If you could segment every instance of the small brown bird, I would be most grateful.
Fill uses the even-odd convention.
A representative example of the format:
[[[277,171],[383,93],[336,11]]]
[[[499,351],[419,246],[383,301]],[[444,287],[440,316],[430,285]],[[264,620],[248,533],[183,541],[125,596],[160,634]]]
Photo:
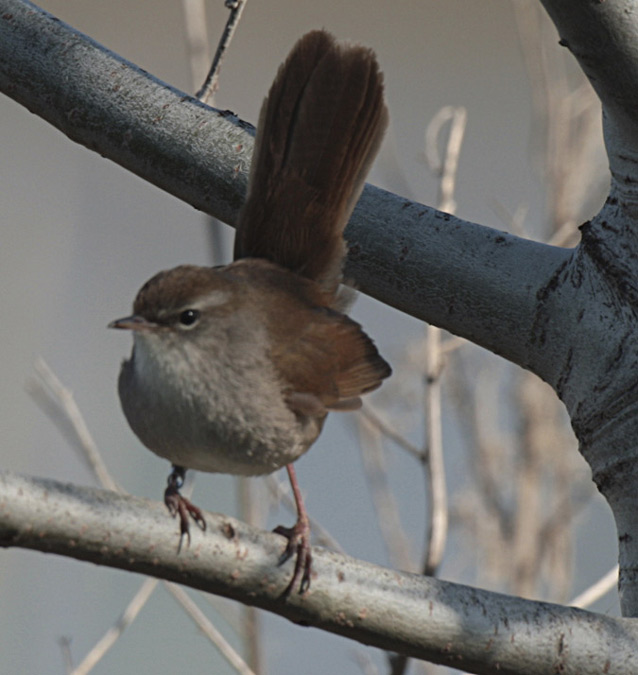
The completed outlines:
[[[173,463],[164,499],[172,514],[180,513],[182,539],[188,532],[189,515],[204,529],[202,512],[179,493],[187,468],[249,476],[266,474],[286,466],[299,512],[294,527],[276,529],[289,540],[281,562],[296,554],[295,571],[285,593],[298,585],[302,594],[310,584],[311,561],[309,524],[292,463],[308,450],[318,436],[329,411],[358,409],[361,395],[377,388],[392,372],[362,328],[340,311],[343,305],[339,291],[346,249],[342,234],[364,185],[365,178],[382,140],[388,118],[383,99],[382,78],[373,51],[360,46],[339,44],[325,31],[312,31],[299,40],[280,69],[260,113],[247,197],[237,228],[234,263],[214,268],[183,266],[157,274],[142,287],[134,302],[133,315],[110,323],[111,327],[133,330],[134,344],[131,358],[123,363],[119,379],[119,393],[123,410],[132,430],[149,449]]]

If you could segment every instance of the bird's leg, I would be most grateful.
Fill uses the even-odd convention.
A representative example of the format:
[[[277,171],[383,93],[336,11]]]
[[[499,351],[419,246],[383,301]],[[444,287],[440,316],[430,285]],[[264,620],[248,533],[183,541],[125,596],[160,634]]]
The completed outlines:
[[[309,520],[301,494],[293,465],[289,463],[286,467],[290,481],[297,509],[297,520],[294,526],[290,528],[279,526],[273,531],[289,539],[288,543],[280,559],[278,565],[282,564],[296,554],[295,566],[293,576],[283,595],[288,596],[292,590],[299,584],[299,593],[302,594],[307,591],[310,585],[312,565],[312,558],[310,544],[310,529]]]
[[[196,524],[204,531],[206,530],[206,523],[201,510],[180,494],[180,490],[184,483],[186,468],[174,465],[167,481],[167,487],[164,494],[164,501],[171,515],[174,517],[179,514],[180,522],[180,537],[178,547],[178,554],[181,549],[182,543],[185,535],[190,546],[190,535],[189,516],[192,517]]]

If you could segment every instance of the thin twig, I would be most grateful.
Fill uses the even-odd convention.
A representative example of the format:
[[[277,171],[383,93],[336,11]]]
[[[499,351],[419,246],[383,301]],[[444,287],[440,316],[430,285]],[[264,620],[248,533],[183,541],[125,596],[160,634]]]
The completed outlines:
[[[493,426],[494,416],[490,414],[490,403],[498,399],[499,382],[492,367],[488,374],[484,367],[471,374],[468,361],[459,359],[454,361],[450,373],[453,380],[450,390],[460,427],[465,436],[467,445],[471,450],[468,455],[468,463],[473,483],[479,486],[468,495],[471,500],[475,495],[479,503],[473,502],[470,506],[472,521],[468,529],[480,540],[484,540],[489,530],[491,548],[495,548],[495,539],[500,543],[511,537],[512,521],[504,494],[508,480],[502,481],[509,469],[503,452],[506,442],[501,431]],[[474,520],[478,511],[483,516],[478,523],[483,526],[481,530],[477,531]],[[492,534],[491,525],[496,525],[497,534]]]
[[[426,344],[427,356],[425,396],[424,400],[426,436],[422,462],[425,474],[427,502],[427,535],[422,572],[426,575],[435,576],[443,558],[448,532],[448,511],[447,492],[443,454],[441,407],[441,373],[444,366],[440,328],[428,325]],[[461,107],[445,106],[437,113],[426,128],[425,137],[425,155],[431,170],[440,177],[438,208],[453,214],[456,209],[454,195],[460,153],[467,120],[466,108]],[[392,675],[403,675],[407,670],[409,658],[403,655],[392,655],[389,659]],[[439,142],[444,125],[449,122],[450,128],[443,158],[439,152]]]
[[[426,128],[425,139],[425,155],[431,170],[440,176],[439,195],[437,208],[453,214],[456,209],[456,204],[454,197],[459,157],[467,120],[467,110],[463,107],[445,106],[438,111]],[[438,144],[443,126],[446,122],[450,122],[450,129],[443,160],[439,155]]]
[[[120,493],[124,493],[111,476],[70,390],[64,386],[44,360],[40,358],[35,362],[35,371],[39,378],[31,384],[32,393],[46,395],[45,401],[53,407],[45,407],[46,412],[51,415],[56,422],[62,423],[65,431],[71,430],[73,439],[82,452],[82,457],[86,459],[97,480],[103,487]],[[115,625],[109,629],[72,673],[72,675],[84,675],[90,671],[136,617],[144,604],[149,598],[156,585],[156,580],[152,580],[154,585],[148,587],[147,581],[143,582],[136,595]],[[208,630],[209,621],[197,625],[220,652],[225,654],[230,647],[224,638],[220,643],[215,638],[216,632]],[[197,623],[197,613],[188,613]],[[239,655],[230,658],[243,662]],[[39,404],[44,401],[36,397]]]
[[[199,608],[196,604],[184,590],[176,584],[169,582],[165,582],[164,586],[173,596],[186,612],[194,621],[197,626],[216,647],[221,654],[236,671],[242,675],[255,675],[254,671],[250,668]]]
[[[440,376],[444,363],[441,347],[441,335],[439,327],[427,326],[427,384],[425,397],[426,438],[427,460],[424,465],[428,487],[428,536],[423,568],[423,574],[435,575],[442,561],[447,537],[448,523],[447,493],[443,455]],[[448,106],[441,109],[428,126],[425,133],[426,153],[432,169],[441,175],[438,208],[453,213],[456,208],[454,196],[460,154],[467,121],[466,108]],[[439,158],[437,150],[443,124],[449,121],[450,127],[443,160]]]
[[[95,645],[89,652],[82,661],[69,675],[85,675],[90,672],[106,653],[115,643],[126,629],[135,619],[152,594],[160,580],[148,577],[141,585],[139,589],[120,617],[116,622]]]
[[[548,240],[547,244],[551,246],[566,246],[570,244],[575,244],[579,234],[576,221],[572,220],[568,220],[559,227],[556,230]]]
[[[440,347],[442,356],[446,356],[456,351],[462,347],[468,344],[468,341],[464,338],[457,336],[450,336],[442,342]]]
[[[71,638],[64,636],[57,640],[62,652],[65,668],[65,672],[69,675],[73,669],[73,662],[71,648]]]
[[[423,574],[435,576],[443,558],[447,536],[448,520],[447,491],[445,481],[445,469],[443,455],[441,407],[441,382],[440,375],[443,364],[440,347],[440,329],[433,326],[427,326],[427,385],[425,399],[426,445],[427,453],[424,465],[428,490],[428,529],[423,567]]]
[[[360,668],[363,675],[380,675],[380,671],[367,652],[356,650],[353,654],[353,658]]]
[[[590,606],[609,591],[617,587],[619,571],[618,563],[597,581],[584,591],[566,604],[583,609]]]
[[[38,358],[34,364],[34,368],[39,379],[29,385],[30,392],[37,395],[38,391],[46,395],[48,403],[53,403],[53,415],[51,410],[44,408],[55,422],[68,422],[62,427],[65,432],[72,431],[74,446],[81,450],[80,456],[88,463],[90,469],[99,483],[105,488],[118,492],[123,492],[107,469],[106,465],[75,401],[72,392],[63,385],[52,370],[42,358]],[[33,388],[34,384],[38,386],[37,390]]]
[[[420,461],[424,460],[422,450],[410,442],[400,433],[393,428],[386,422],[382,418],[379,412],[367,401],[361,409],[360,413],[368,422],[374,426],[387,438],[392,441],[398,446]]]
[[[188,52],[188,60],[190,66],[193,90],[204,76],[211,62],[207,25],[205,0],[182,0],[182,7]]]
[[[367,449],[362,455],[364,469],[370,488],[380,530],[393,567],[406,570],[414,570],[415,566],[411,553],[409,539],[402,526],[398,506],[388,482],[388,471],[385,460],[379,427],[371,423],[368,417],[361,415],[357,417],[359,424],[359,432],[361,436],[360,447]]]
[[[230,12],[225,28],[217,48],[211,67],[204,83],[201,88],[197,91],[196,96],[201,101],[206,103],[211,101],[219,85],[219,76],[223,60],[240,20],[247,1],[248,0],[226,0],[225,4]]]
[[[494,213],[503,223],[507,231],[521,237],[528,238],[531,236],[526,227],[525,223],[530,207],[526,204],[519,204],[513,213],[499,200],[495,198],[490,198],[488,202]]]
[[[513,10],[523,57],[531,87],[533,110],[533,137],[531,146],[536,152],[532,158],[546,188],[547,210],[547,231],[545,238],[560,237],[562,243],[570,230],[573,237],[578,236],[574,224],[582,221],[590,211],[592,204],[600,200],[608,180],[605,161],[603,180],[601,138],[599,134],[601,109],[599,98],[581,73],[580,84],[574,85],[574,80],[567,71],[564,55],[554,48],[554,27],[541,10],[532,3],[514,3]],[[557,232],[560,226],[566,226],[565,232]]]

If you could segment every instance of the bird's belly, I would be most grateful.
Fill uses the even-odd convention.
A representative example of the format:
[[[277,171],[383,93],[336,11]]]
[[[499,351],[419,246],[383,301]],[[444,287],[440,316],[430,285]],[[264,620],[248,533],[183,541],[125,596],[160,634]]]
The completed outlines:
[[[124,365],[120,377],[120,396],[123,410],[131,428],[144,445],[158,455],[179,466],[203,471],[247,475],[261,475],[270,473],[298,459],[310,446],[321,430],[323,419],[298,416],[289,409],[280,394],[267,396],[256,396],[228,405],[227,399],[216,400],[204,397],[187,398],[139,378],[132,378],[132,368],[129,362]]]
[[[146,447],[177,465],[196,470],[244,475],[260,475],[272,472],[294,461],[307,450],[320,432],[324,417],[314,417],[296,414],[288,406],[276,373],[268,371],[269,361],[258,349],[245,349],[238,354],[220,349],[213,360],[209,354],[194,350],[185,350],[177,358],[151,337],[137,336],[133,358],[124,362],[119,379],[119,392],[123,410],[131,428]],[[251,358],[239,367],[236,362],[246,353]]]
[[[173,440],[167,443],[167,437],[159,437],[155,435],[147,441],[139,434],[140,440],[150,449],[158,455],[167,459],[176,465],[201,471],[249,476],[262,475],[271,473],[296,460],[307,450],[310,444],[304,442],[300,434],[291,434],[288,439],[280,438],[277,444],[268,444],[222,439],[212,432],[209,436],[197,439],[184,437],[177,441]]]

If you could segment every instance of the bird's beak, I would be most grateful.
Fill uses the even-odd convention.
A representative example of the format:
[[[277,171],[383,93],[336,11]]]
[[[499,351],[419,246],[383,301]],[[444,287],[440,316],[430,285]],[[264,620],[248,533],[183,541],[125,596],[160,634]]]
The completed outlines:
[[[151,330],[156,327],[156,324],[138,315],[133,315],[115,320],[108,324],[108,328],[123,329],[139,331]]]

